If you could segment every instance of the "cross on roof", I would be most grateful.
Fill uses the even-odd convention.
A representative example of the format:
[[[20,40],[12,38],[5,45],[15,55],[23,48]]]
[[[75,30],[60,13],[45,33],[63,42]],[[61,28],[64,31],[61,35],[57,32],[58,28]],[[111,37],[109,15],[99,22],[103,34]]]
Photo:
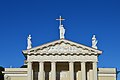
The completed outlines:
[[[64,19],[60,16],[59,19],[55,19],[60,21],[60,25],[62,25],[62,20],[66,20]]]

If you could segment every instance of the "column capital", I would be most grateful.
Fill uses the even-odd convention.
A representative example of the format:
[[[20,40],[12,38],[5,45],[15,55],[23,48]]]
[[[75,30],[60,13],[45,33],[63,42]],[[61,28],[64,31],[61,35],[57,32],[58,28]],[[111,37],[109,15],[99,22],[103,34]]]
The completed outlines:
[[[36,62],[43,63],[44,63],[44,61],[38,61]]]
[[[51,63],[56,63],[56,61],[51,61]]]
[[[92,61],[92,63],[98,63],[98,61]]]
[[[32,61],[25,61],[28,63],[32,63]]]
[[[81,63],[86,63],[88,61],[81,61]]]
[[[69,63],[74,63],[76,61],[69,61]]]

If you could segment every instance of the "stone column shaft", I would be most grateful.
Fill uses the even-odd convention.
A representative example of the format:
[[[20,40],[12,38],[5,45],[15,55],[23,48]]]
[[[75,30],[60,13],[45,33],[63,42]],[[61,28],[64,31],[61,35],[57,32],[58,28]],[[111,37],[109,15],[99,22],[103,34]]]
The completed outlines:
[[[52,76],[52,80],[56,80],[56,63],[55,62],[51,62],[51,70]]]
[[[98,76],[97,71],[97,62],[93,62],[93,80],[98,80],[98,77],[97,74]]]
[[[44,80],[44,63],[43,62],[39,62],[39,71],[38,80]]]
[[[72,62],[70,62],[69,65],[70,76],[70,80],[74,80],[74,63]]]
[[[86,80],[86,69],[85,62],[81,62],[81,70],[82,76],[82,80]]]
[[[27,72],[28,71],[27,73],[28,75],[27,78],[28,76],[27,80],[32,80],[32,62],[28,62],[27,64],[28,66],[27,70],[28,68]]]

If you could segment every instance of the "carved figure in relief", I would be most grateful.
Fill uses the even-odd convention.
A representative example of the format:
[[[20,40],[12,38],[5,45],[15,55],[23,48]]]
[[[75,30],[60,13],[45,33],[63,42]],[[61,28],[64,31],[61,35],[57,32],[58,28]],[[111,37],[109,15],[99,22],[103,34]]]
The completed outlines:
[[[80,52],[82,50],[77,48],[78,47],[68,45],[68,44],[61,43],[61,44],[53,46],[49,46],[49,47],[43,49],[42,51],[51,52],[61,52],[59,53],[64,52]]]
[[[6,80],[11,80],[10,76],[5,75],[4,78]]]
[[[97,49],[97,45],[98,41],[96,39],[95,35],[93,35],[92,40],[92,47],[96,49]]]
[[[32,48],[31,36],[30,34],[27,39],[27,45],[28,43],[27,48],[28,49]]]
[[[59,30],[60,28],[60,39],[64,39],[65,30],[63,26],[64,25],[60,25]]]

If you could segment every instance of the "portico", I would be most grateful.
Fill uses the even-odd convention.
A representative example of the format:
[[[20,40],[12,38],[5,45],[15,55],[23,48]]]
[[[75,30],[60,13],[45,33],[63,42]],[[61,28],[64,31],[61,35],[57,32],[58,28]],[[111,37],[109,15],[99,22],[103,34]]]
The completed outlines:
[[[81,79],[79,80],[91,80],[87,78],[87,74],[88,76],[86,69],[87,65],[86,67],[87,62],[67,62],[66,65],[69,64],[68,72],[70,73],[68,73],[69,79],[70,80],[78,80],[75,75],[75,63],[76,63],[81,66],[79,66],[80,68],[78,70],[80,69],[81,73],[80,77],[81,75]],[[29,78],[29,80],[50,80],[49,78],[45,79],[47,78],[44,76],[48,76],[44,74],[46,73],[44,68],[45,64],[45,62],[37,62],[39,63],[39,67],[38,74],[35,74],[39,76],[37,78],[33,78],[33,74],[32,70],[33,70],[31,66],[33,66],[31,65],[35,63],[33,62],[27,62],[31,64],[28,64],[29,68],[28,66],[28,72],[29,70],[28,75],[29,76],[31,76],[27,78]],[[51,62],[50,61],[51,68],[50,66],[51,78],[53,80],[61,80],[59,79],[58,78],[58,76],[61,76],[56,74],[60,72],[56,72],[58,71],[57,68],[58,67],[60,67],[56,65],[60,63],[58,62],[53,62],[55,61]],[[93,80],[98,80],[95,78],[98,76],[94,73],[97,73],[97,68],[95,68],[97,64],[95,65],[96,64],[91,62],[93,64],[94,64],[93,66],[92,64],[93,69],[92,74],[94,74],[96,75],[93,75],[93,79],[94,78]],[[60,62],[63,63],[65,62]],[[62,68],[62,65],[61,66]]]
[[[62,40],[53,41],[55,42],[50,43],[40,46],[37,47],[29,50],[23,51],[26,56],[27,56],[28,68],[28,80],[64,80],[65,77],[67,77],[67,80],[97,80],[97,69],[98,55],[101,54],[101,51],[88,47],[72,42],[64,39],[60,39]],[[91,79],[89,76],[90,76],[90,71],[93,74]],[[39,75],[35,77],[37,78],[32,77],[34,76],[33,75]],[[35,65],[36,63],[37,67]],[[35,69],[33,68],[36,67]],[[47,70],[48,69],[50,70]]]

